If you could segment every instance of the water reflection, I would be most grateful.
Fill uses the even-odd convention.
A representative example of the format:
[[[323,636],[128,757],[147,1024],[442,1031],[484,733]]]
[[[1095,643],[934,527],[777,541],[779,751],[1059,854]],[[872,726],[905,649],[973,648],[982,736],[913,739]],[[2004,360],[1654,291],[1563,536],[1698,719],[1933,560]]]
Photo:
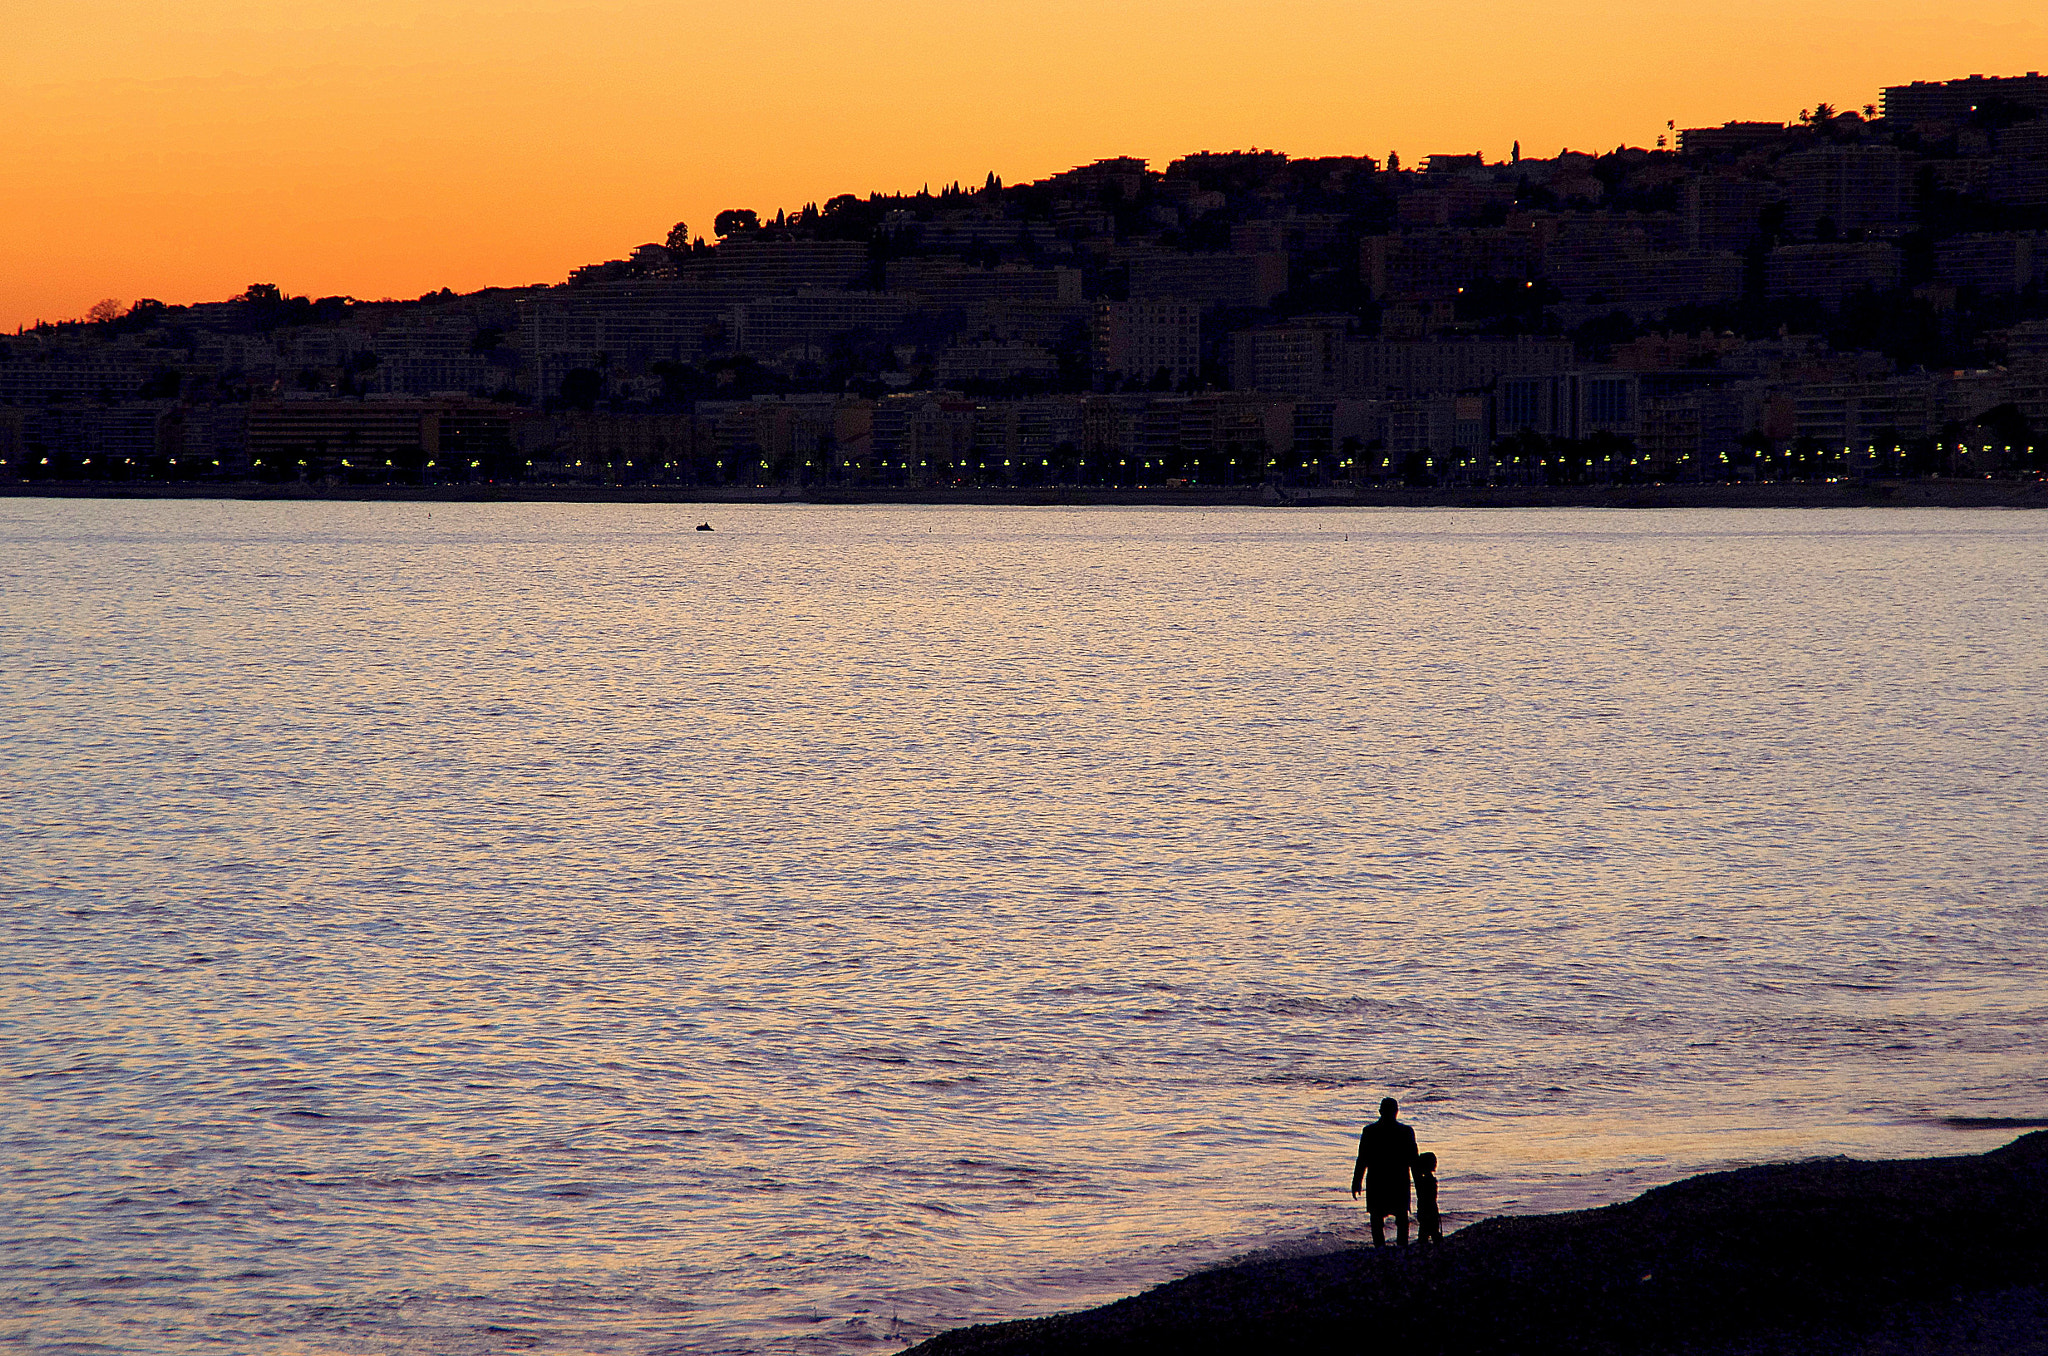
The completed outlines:
[[[25,1223],[0,1249],[8,1335],[174,1352],[220,1342],[313,1351],[865,1349],[948,1321],[1047,1310],[1109,1296],[1243,1247],[1362,1234],[1344,1179],[1359,1126],[1386,1093],[1443,1161],[1447,1217],[1606,1199],[1709,1163],[1813,1153],[1927,1153],[1988,1147],[2001,1133],[1942,1121],[2037,1115],[2043,1087],[2042,655],[2048,652],[2035,517],[1984,513],[1376,513],[721,509],[711,535],[688,508],[4,502],[0,706],[10,771],[5,1213]]]

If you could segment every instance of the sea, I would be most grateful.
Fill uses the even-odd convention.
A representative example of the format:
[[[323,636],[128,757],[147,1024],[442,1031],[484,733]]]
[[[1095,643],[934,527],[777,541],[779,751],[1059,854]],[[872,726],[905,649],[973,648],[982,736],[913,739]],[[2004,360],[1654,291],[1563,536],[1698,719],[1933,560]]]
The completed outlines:
[[[1446,1222],[1603,1204],[1697,1172],[1774,1159],[1980,1153],[2048,1112],[2048,513],[1941,510],[1478,510],[8,500],[0,513],[0,1349],[33,1353],[888,1353],[946,1327],[1085,1307],[1227,1260],[1353,1246],[1368,1234],[1348,1187],[1358,1130],[1389,1094],[1439,1163]]]

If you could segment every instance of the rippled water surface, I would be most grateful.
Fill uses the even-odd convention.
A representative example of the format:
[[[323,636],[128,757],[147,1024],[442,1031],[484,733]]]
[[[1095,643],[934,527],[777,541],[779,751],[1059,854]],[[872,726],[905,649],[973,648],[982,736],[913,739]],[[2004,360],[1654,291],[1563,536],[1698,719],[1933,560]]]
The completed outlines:
[[[1257,1247],[1326,1247],[1360,1231],[1347,1180],[1356,1128],[1388,1091],[1439,1156],[1449,1219],[1610,1200],[1703,1167],[1788,1155],[1978,1152],[2011,1135],[1947,1122],[2048,1110],[2047,516],[1984,512],[1358,512],[756,507],[659,507],[56,502],[0,501],[0,872],[7,960],[0,995],[0,1344],[33,1351],[498,1352],[885,1351],[948,1324],[1078,1306]]]

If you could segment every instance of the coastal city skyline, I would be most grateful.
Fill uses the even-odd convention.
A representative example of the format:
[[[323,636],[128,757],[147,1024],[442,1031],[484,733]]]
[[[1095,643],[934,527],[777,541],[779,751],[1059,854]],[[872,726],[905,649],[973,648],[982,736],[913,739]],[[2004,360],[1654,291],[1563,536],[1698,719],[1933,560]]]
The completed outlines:
[[[357,487],[828,491],[1036,490],[1052,486],[1355,493],[1365,488],[2040,476],[2048,458],[2048,77],[2027,73],[1895,84],[1858,109],[1815,103],[1790,118],[1668,127],[1655,146],[1582,151],[1297,157],[1268,149],[1100,159],[1025,184],[983,179],[774,207],[735,204],[578,266],[561,282],[371,302],[253,282],[232,298],[187,306],[106,298],[89,319],[0,338],[0,479],[27,484],[261,484],[322,494]]]
[[[2006,2],[1955,15],[1902,4],[1737,5],[1657,17],[1589,0],[1529,12],[1490,0],[1445,6],[1356,6],[1308,0],[1261,20],[1217,3],[1125,5],[1075,26],[1068,11],[995,3],[960,10],[915,0],[879,7],[815,0],[744,18],[670,0],[619,0],[601,7],[527,0],[515,5],[365,3],[342,19],[304,5],[221,0],[173,9],[128,0],[11,14],[0,107],[13,131],[0,157],[12,209],[0,215],[0,329],[78,316],[103,297],[217,300],[262,277],[310,295],[398,296],[545,281],[669,220],[704,220],[732,204],[793,207],[844,192],[903,191],[996,173],[1020,183],[1107,155],[1140,155],[1158,164],[1199,148],[1278,147],[1296,156],[1467,153],[1652,146],[1666,125],[1792,116],[1800,106],[1861,107],[1889,82],[2010,69],[2014,55],[2048,50],[2038,14]]]

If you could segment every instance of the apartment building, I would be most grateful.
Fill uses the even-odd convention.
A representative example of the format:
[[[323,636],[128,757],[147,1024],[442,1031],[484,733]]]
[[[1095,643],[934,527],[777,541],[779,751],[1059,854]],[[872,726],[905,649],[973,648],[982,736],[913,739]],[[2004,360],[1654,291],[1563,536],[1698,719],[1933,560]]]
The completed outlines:
[[[725,239],[715,249],[690,256],[677,270],[682,280],[709,283],[750,297],[812,289],[844,289],[852,286],[869,272],[868,245],[859,241],[774,239],[738,236]]]
[[[1764,210],[1784,199],[1784,186],[1770,181],[1749,178],[1730,173],[1708,173],[1688,180],[1683,188],[1682,209],[1686,249],[1690,251],[1743,251],[1755,240]]]
[[[1385,409],[1381,401],[1348,397],[1302,399],[1293,402],[1292,451],[1305,463],[1321,463],[1334,479],[1350,479],[1362,473],[1364,450],[1373,443],[1385,441]]]
[[[731,350],[765,361],[792,355],[814,359],[824,358],[834,338],[865,330],[888,336],[913,310],[913,299],[895,294],[806,288],[791,295],[754,298],[736,305],[728,315],[728,336]]]
[[[173,400],[108,404],[87,400],[34,405],[18,411],[16,463],[61,465],[67,472],[91,479],[139,474],[159,459],[180,456],[184,451],[181,407]]]
[[[1111,157],[1064,171],[1040,181],[1034,186],[1053,189],[1056,195],[1077,199],[1092,199],[1112,190],[1127,200],[1134,200],[1142,190],[1147,177],[1148,161],[1135,157]]]
[[[1080,448],[1084,439],[1083,396],[1053,396],[984,404],[978,408],[974,446],[976,458],[996,464],[1009,463],[1014,467],[1035,463],[1043,473]]]
[[[1689,388],[1657,390],[1654,385],[1644,388],[1635,436],[1638,475],[1653,479],[1708,480],[1731,477],[1745,442],[1762,425],[1765,391],[1760,381],[1694,385]]]
[[[1966,234],[1939,241],[1934,245],[1934,274],[1936,281],[1955,287],[1970,287],[1986,293],[2017,292],[2034,283],[2048,284],[2048,232]]]
[[[1841,232],[1860,230],[1878,234],[1897,234],[1912,226],[1914,157],[1890,145],[1850,145],[1821,146],[1787,155],[1776,166],[1786,188],[1787,227],[1795,236],[1811,238],[1825,221]]]
[[[913,296],[930,309],[941,310],[1038,304],[1077,305],[1084,303],[1082,271],[1072,268],[1035,268],[1012,266],[983,269],[944,259],[912,258],[889,262],[886,268],[887,285],[892,292]]]
[[[975,445],[978,404],[973,400],[948,392],[920,392],[886,396],[873,405],[871,455],[892,480],[914,481],[930,477],[945,468],[968,465]]]
[[[619,375],[645,371],[653,362],[693,362],[725,347],[731,308],[744,298],[733,288],[709,285],[698,281],[640,282],[555,288],[519,302],[521,342],[539,396],[552,396],[569,369],[588,368]]]
[[[748,400],[699,402],[695,409],[694,432],[699,462],[709,460],[712,477],[741,483],[792,479],[807,480],[827,472],[839,451],[837,428],[843,398],[832,394],[762,396]]]
[[[323,459],[345,462],[361,459],[369,466],[404,457],[424,457],[429,461],[498,451],[510,448],[513,412],[504,406],[469,401],[349,400],[308,399],[253,402],[248,413],[248,447],[251,460],[260,467],[311,466]]]
[[[1160,250],[1134,251],[1128,256],[1129,296],[1132,302],[1151,301],[1190,302],[1202,308],[1258,308],[1267,306],[1288,287],[1288,258],[1286,254],[1187,254]]]
[[[365,350],[376,355],[375,386],[380,391],[424,396],[445,393],[474,393],[488,395],[509,373],[493,366],[487,354],[478,350],[474,342],[478,329],[467,317],[422,316],[389,324],[363,340]]]
[[[1913,439],[1934,435],[1943,420],[1943,392],[1939,380],[1929,374],[1919,373],[1869,379],[1796,383],[1784,389],[1792,410],[1792,437],[1814,440],[1824,448],[1883,450]]]
[[[1677,136],[1679,150],[1683,156],[1735,156],[1773,144],[1785,136],[1787,129],[1784,124],[1773,122],[1731,121],[1717,127],[1679,129]]]
[[[1024,220],[980,212],[939,213],[926,220],[905,212],[891,214],[884,223],[892,232],[915,239],[920,248],[937,253],[967,253],[978,250],[1022,247],[1044,250],[1057,245],[1056,226],[1043,220]]]
[[[1631,438],[1637,435],[1642,404],[1642,377],[1636,373],[1597,369],[1577,369],[1553,374],[1503,375],[1495,385],[1492,416],[1499,435],[1506,436],[1525,429],[1548,436],[1580,439],[1600,431]]]
[[[1446,181],[1432,173],[1427,183],[1402,194],[1396,205],[1396,220],[1402,227],[1443,227],[1473,222],[1479,219],[1490,209],[1504,210],[1514,202],[1514,185],[1465,181]]]
[[[1343,240],[1349,225],[1348,218],[1337,214],[1289,214],[1260,218],[1234,224],[1231,229],[1232,252],[1243,254],[1299,253],[1327,248]]]
[[[1411,341],[1366,338],[1350,340],[1344,350],[1345,368],[1341,386],[1346,391],[1387,399],[1404,399],[1474,390],[1510,374],[1557,374],[1573,366],[1573,347],[1569,339],[1528,336],[1504,338],[1450,337]]]
[[[1374,297],[1381,300],[1447,300],[1455,297],[1461,287],[1481,279],[1512,280],[1533,278],[1538,270],[1539,238],[1531,231],[1502,227],[1465,230],[1406,231],[1396,234],[1367,237],[1360,242],[1360,275]]]
[[[1423,458],[1422,469],[1433,476],[1451,476],[1456,461],[1487,452],[1495,438],[1493,403],[1482,394],[1470,393],[1462,395],[1443,395],[1391,401],[1382,406],[1383,473],[1398,470],[1412,458]]]
[[[1562,313],[1577,318],[1618,310],[1636,318],[1662,314],[1678,306],[1729,304],[1742,295],[1744,268],[1742,257],[1726,251],[1672,253],[1561,262],[1547,271],[1568,305]]]
[[[2006,128],[1999,133],[1995,153],[1988,162],[1983,187],[1987,196],[2010,206],[2034,208],[2048,207],[2048,117]]]
[[[1056,355],[1039,345],[1017,341],[984,340],[948,346],[937,353],[932,373],[939,384],[951,386],[966,382],[995,382],[1020,379],[1050,380],[1058,376],[1059,366]]]
[[[1964,79],[1944,81],[1915,81],[1908,85],[1884,88],[1881,98],[1884,118],[1904,126],[1933,121],[1962,122],[1980,107],[1995,100],[2048,111],[2048,77],[2030,71],[2023,76],[1991,78],[1976,73]]]
[[[0,360],[0,402],[32,404],[58,400],[132,400],[164,363],[164,355],[115,352],[87,352],[74,355],[17,352]]]
[[[1187,299],[1106,302],[1097,307],[1093,359],[1098,385],[1125,378],[1150,382],[1161,370],[1176,386],[1200,372],[1200,304]]]
[[[1237,465],[1243,479],[1262,479],[1267,458],[1290,447],[1293,428],[1293,402],[1250,394],[1224,393],[1156,398],[1149,400],[1130,425],[1130,442],[1118,451],[1127,459],[1156,465],[1208,461]]]
[[[1240,390],[1299,394],[1330,393],[1344,388],[1346,377],[1346,339],[1354,319],[1348,316],[1302,318],[1286,323],[1238,331],[1232,335],[1229,362],[1231,385]]]
[[[1897,246],[1883,242],[1792,244],[1772,251],[1765,263],[1765,294],[1772,299],[1812,298],[1831,310],[1838,310],[1847,298],[1860,290],[1882,291],[1899,286],[1903,277],[1904,255]]]
[[[701,445],[698,433],[700,421],[682,413],[593,411],[521,418],[513,426],[513,444],[521,461],[528,464],[528,477],[536,480],[613,481],[693,479]]]

